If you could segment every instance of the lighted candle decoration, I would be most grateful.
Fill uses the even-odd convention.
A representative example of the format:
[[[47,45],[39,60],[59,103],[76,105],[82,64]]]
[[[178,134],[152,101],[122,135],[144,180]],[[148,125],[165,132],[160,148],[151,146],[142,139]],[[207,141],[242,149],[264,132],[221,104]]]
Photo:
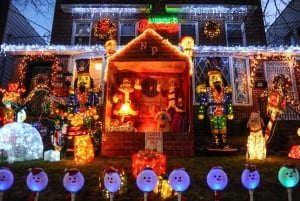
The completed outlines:
[[[211,168],[207,175],[207,183],[210,188],[215,192],[215,201],[219,201],[220,199],[220,193],[223,189],[224,190],[228,183],[228,179],[227,175],[223,169],[221,168],[223,167],[215,167]]]
[[[69,192],[67,196],[69,199],[67,200],[74,201],[75,201],[76,193],[81,190],[84,185],[84,177],[82,173],[76,168],[72,168],[68,169],[65,169],[65,174],[63,180],[63,184],[66,190]]]
[[[114,201],[113,200],[114,193],[115,193],[120,189],[121,185],[121,178],[120,176],[115,170],[111,169],[106,172],[104,176],[104,184],[105,188],[110,194],[110,201]]]
[[[253,195],[254,189],[256,189],[260,182],[260,175],[256,168],[256,166],[252,165],[246,165],[246,167],[242,173],[241,178],[242,183],[245,188],[249,191],[250,199],[250,201],[253,201]]]
[[[285,165],[280,168],[278,174],[278,178],[280,183],[286,188],[287,188],[288,194],[288,201],[292,201],[292,188],[293,188],[298,184],[299,180],[299,172],[297,168],[296,168],[294,164],[292,165]]]
[[[181,196],[182,192],[183,192],[189,187],[190,183],[190,178],[187,172],[186,172],[184,168],[175,168],[170,174],[168,179],[169,183],[173,190],[177,192],[178,194],[178,201],[182,200],[181,199]]]
[[[3,201],[3,199],[5,192],[11,188],[14,182],[14,176],[10,169],[3,167],[1,167],[0,170],[0,201]]]
[[[140,191],[144,192],[144,201],[147,201],[147,197],[149,192],[153,191],[156,186],[158,182],[158,178],[155,172],[150,168],[146,168],[140,172],[137,176],[136,183]]]
[[[48,177],[46,173],[43,168],[30,168],[29,171],[30,171],[27,177],[26,181],[27,187],[33,192],[30,194],[29,201],[38,201],[39,192],[43,191],[47,186],[48,184]]]

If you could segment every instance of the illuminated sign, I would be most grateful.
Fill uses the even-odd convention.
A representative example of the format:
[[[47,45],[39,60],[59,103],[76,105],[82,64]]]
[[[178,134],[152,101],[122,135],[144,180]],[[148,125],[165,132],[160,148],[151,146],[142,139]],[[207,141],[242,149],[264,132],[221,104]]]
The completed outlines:
[[[141,33],[147,29],[150,28],[155,30],[156,31],[163,33],[175,34],[178,33],[179,29],[178,22],[178,18],[174,17],[152,17],[148,19],[144,18],[143,18],[138,21],[138,32]]]

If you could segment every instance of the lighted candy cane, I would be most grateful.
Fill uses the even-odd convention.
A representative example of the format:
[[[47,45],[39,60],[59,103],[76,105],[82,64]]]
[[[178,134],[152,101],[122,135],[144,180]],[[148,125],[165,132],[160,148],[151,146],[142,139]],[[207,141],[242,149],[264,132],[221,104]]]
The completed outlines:
[[[10,189],[14,182],[14,178],[13,174],[10,170],[10,169],[3,167],[1,168],[0,169],[0,201],[3,201],[3,198],[6,191]]]
[[[276,120],[277,115],[277,111],[273,110],[271,112],[269,121],[268,121],[265,133],[265,142],[268,143],[269,143],[270,139],[269,141],[271,134],[271,130],[272,132],[273,125]]]

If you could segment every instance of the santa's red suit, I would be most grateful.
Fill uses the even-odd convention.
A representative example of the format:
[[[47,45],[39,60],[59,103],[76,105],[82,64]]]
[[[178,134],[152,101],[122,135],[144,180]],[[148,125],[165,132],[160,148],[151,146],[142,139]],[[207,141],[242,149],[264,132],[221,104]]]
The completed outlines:
[[[118,88],[118,91],[114,94],[113,98],[113,102],[115,103],[113,110],[113,113],[116,117],[116,119],[121,119],[122,116],[125,116],[126,120],[122,122],[133,121],[132,117],[134,117],[138,115],[138,112],[136,106],[136,102],[139,97],[140,97],[141,91],[141,86],[139,85],[140,86],[136,86],[133,88]],[[123,111],[126,104],[126,111]]]

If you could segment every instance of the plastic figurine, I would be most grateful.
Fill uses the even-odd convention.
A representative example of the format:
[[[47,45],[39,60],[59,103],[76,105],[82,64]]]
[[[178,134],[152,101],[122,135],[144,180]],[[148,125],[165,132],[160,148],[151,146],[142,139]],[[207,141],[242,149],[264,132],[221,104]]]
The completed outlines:
[[[227,86],[226,87],[226,82],[222,75],[220,69],[214,68],[208,71],[208,81],[206,85],[199,85],[196,89],[199,94],[200,106],[198,117],[201,120],[203,120],[205,116],[205,111],[209,119],[211,128],[211,132],[213,136],[213,148],[224,148],[228,149],[230,147],[227,143],[227,119],[233,120],[234,114],[233,116],[232,99],[232,88]]]

